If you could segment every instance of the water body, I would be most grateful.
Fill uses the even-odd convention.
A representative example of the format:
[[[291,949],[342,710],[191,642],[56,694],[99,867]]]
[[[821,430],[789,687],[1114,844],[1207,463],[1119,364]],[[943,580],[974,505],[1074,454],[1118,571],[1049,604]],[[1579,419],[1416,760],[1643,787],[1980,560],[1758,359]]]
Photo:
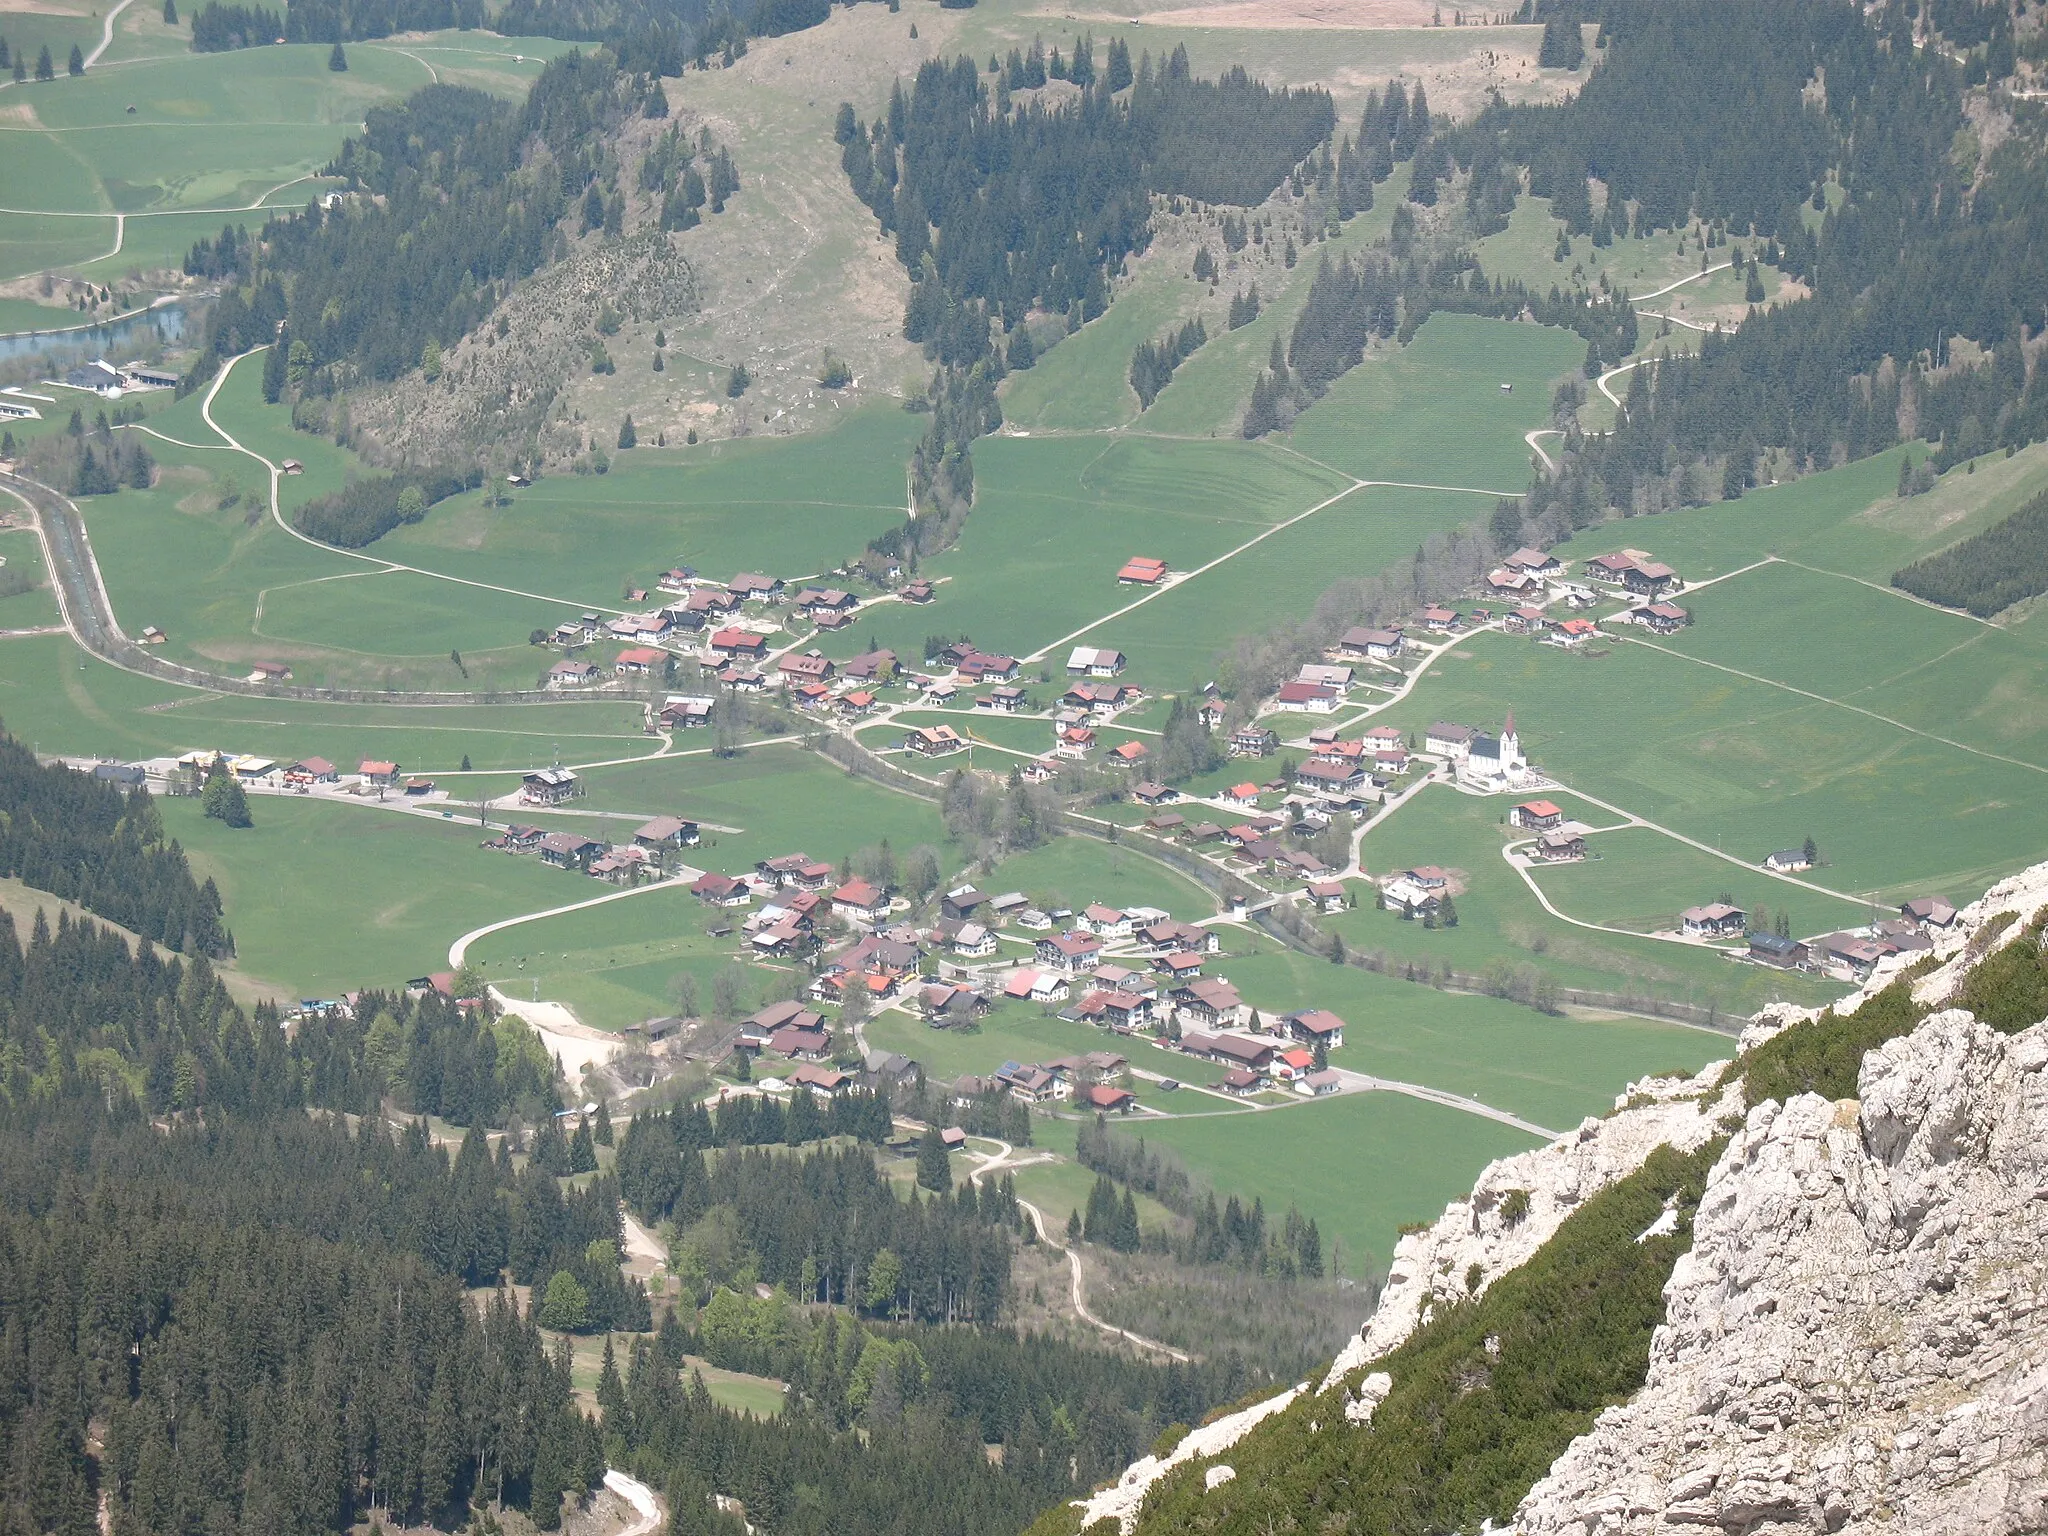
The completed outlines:
[[[127,359],[154,338],[168,345],[182,340],[187,326],[183,302],[172,302],[102,323],[61,330],[0,334],[0,362],[30,356],[106,358],[116,361]]]

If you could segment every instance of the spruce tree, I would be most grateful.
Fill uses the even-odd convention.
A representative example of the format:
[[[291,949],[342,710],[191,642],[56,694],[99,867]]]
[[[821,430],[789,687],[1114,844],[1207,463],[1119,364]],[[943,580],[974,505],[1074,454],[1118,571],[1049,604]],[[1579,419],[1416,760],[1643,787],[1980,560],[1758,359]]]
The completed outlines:
[[[617,435],[617,447],[622,450],[635,447],[637,443],[637,436],[632,417],[628,413],[622,422]]]
[[[85,65],[83,53],[79,45],[75,44],[71,48],[67,66],[69,74],[74,77],[82,76],[85,71]]]
[[[179,18],[175,0],[164,0],[162,18],[165,25],[170,26],[179,26]]]
[[[35,76],[38,81],[48,81],[54,79],[54,66],[48,46],[44,45],[39,52],[35,68]]]
[[[924,1189],[942,1193],[950,1191],[952,1186],[950,1156],[942,1140],[939,1127],[930,1123],[920,1138],[916,1174],[917,1184]]]
[[[331,72],[346,72],[349,66],[342,43],[337,40],[332,46],[328,59],[327,66]]]

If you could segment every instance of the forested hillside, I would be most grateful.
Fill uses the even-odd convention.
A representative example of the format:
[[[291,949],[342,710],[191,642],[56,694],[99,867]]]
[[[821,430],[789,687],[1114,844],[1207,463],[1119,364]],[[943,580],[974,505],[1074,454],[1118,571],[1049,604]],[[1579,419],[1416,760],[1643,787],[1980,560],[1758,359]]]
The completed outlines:
[[[1921,598],[1989,618],[2017,602],[2048,590],[2048,495],[2034,498],[1995,525],[1947,549],[1909,565],[1894,575],[1893,584]]]

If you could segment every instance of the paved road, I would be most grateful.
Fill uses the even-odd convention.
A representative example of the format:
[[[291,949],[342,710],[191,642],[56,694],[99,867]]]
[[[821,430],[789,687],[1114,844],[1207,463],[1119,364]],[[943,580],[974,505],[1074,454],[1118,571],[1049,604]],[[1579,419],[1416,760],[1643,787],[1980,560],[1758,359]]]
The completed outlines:
[[[84,67],[89,69],[95,64],[111,45],[117,20],[134,0],[120,0],[109,11],[104,19],[103,34],[102,40],[83,60]]]

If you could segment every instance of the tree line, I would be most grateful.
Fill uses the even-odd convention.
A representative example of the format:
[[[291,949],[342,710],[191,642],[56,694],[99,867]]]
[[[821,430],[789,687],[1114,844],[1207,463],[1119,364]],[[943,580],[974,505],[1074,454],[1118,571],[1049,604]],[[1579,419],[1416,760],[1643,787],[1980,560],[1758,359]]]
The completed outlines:
[[[221,898],[213,880],[195,881],[180,844],[166,839],[157,806],[145,788],[130,792],[62,764],[43,765],[20,741],[0,733],[0,874],[57,895],[176,952],[218,958],[233,955],[233,938],[224,924]],[[0,965],[15,944],[0,942]]]
[[[2048,493],[2033,498],[1994,525],[1894,573],[1892,584],[1920,598],[1989,619],[2016,602],[2048,590]]]
[[[277,43],[329,43],[380,39],[401,32],[477,28],[488,20],[483,0],[288,0],[284,14],[268,8],[212,0],[193,15],[191,48],[199,52],[222,52]]]
[[[345,548],[361,548],[398,526],[419,522],[431,504],[482,484],[482,471],[475,468],[424,475],[380,475],[349,479],[340,490],[312,498],[292,511],[292,524],[307,536]],[[270,363],[282,364],[288,349],[274,346],[266,357],[266,393]]]
[[[123,489],[148,489],[154,480],[155,462],[140,434],[129,432],[116,434],[115,428],[128,420],[139,419],[140,409],[116,407],[112,421],[103,407],[88,427],[80,410],[73,410],[64,431],[43,433],[26,439],[21,446],[22,456],[36,479],[75,497],[113,494]]]

